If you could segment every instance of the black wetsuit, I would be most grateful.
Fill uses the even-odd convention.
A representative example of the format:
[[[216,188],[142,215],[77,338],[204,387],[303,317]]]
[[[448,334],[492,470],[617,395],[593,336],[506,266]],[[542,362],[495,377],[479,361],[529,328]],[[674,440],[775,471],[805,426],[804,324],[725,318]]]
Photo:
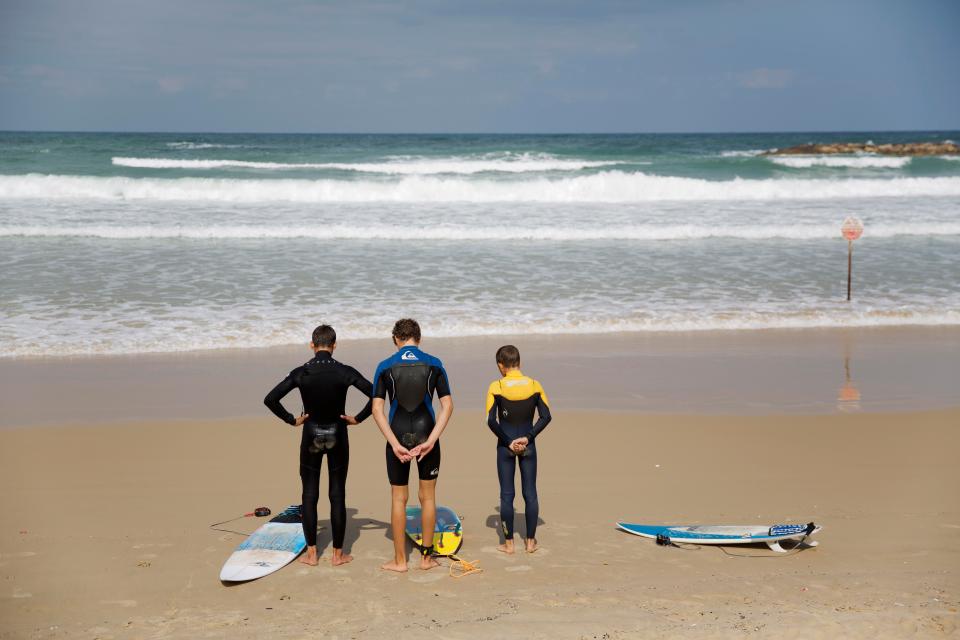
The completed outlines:
[[[313,359],[295,369],[266,396],[264,403],[276,416],[293,426],[297,419],[281,405],[281,399],[296,387],[300,390],[304,411],[309,417],[303,425],[300,452],[300,475],[302,482],[302,507],[304,534],[308,545],[315,546],[317,535],[317,510],[321,464],[325,453],[329,458],[329,485],[330,515],[334,549],[343,549],[346,521],[345,488],[349,462],[349,446],[347,426],[340,416],[344,415],[347,391],[351,385],[370,397],[372,390],[372,384],[353,368],[336,361],[328,351],[319,351]],[[355,417],[360,423],[371,414],[371,404],[369,400],[366,405]]]
[[[537,467],[537,454],[535,440],[552,419],[546,394],[539,382],[523,375],[519,370],[512,370],[503,378],[489,385],[486,403],[488,427],[497,435],[497,466],[500,489],[500,513],[502,529],[506,539],[512,539],[514,535],[514,508],[516,468],[519,462],[522,493],[525,505],[526,538],[534,538],[539,517],[539,504],[536,485]],[[525,451],[518,456],[509,448],[510,442],[523,437],[529,439]],[[532,421],[536,412],[537,422]]]
[[[402,347],[396,354],[380,363],[375,374],[373,396],[384,399],[390,395],[390,409],[389,418],[391,429],[405,448],[410,449],[425,441],[436,425],[432,402],[434,392],[439,399],[451,394],[447,375],[441,361],[415,347]],[[387,474],[391,485],[408,486],[410,463],[401,463],[388,443],[386,449]],[[438,441],[431,451],[421,460],[417,462],[419,479],[424,480],[437,479],[439,472],[441,455]]]

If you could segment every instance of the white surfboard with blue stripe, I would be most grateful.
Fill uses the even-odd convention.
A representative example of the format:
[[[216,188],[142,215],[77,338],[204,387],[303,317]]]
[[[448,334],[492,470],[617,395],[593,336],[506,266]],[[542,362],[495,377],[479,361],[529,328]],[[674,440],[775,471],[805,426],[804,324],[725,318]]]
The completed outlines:
[[[780,552],[786,551],[778,543],[787,540],[804,540],[822,528],[813,524],[743,525],[676,525],[670,526],[637,524],[618,522],[617,527],[633,535],[679,543],[714,545],[765,544],[772,550]],[[806,546],[817,546],[816,541],[805,541]]]
[[[226,582],[239,582],[253,580],[274,572],[288,564],[306,548],[306,541],[304,537],[300,505],[292,505],[259,528],[242,543],[237,548],[226,561],[220,573],[220,580]]]

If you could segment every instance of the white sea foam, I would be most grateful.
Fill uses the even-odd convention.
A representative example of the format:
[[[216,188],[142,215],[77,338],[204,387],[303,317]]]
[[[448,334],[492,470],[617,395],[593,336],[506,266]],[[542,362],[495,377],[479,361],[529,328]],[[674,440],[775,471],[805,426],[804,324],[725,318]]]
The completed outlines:
[[[255,308],[249,317],[235,317],[225,324],[222,309],[180,308],[170,317],[152,312],[150,324],[130,327],[128,322],[142,319],[142,314],[131,313],[129,317],[76,315],[65,325],[59,312],[53,316],[35,316],[19,324],[17,319],[1,318],[14,332],[15,339],[0,341],[0,357],[59,356],[178,352],[227,348],[234,343],[248,348],[298,344],[307,329],[301,320],[302,309]],[[436,337],[459,337],[489,335],[530,335],[597,334],[621,332],[670,332],[897,326],[960,326],[960,309],[920,310],[814,310],[791,312],[749,311],[718,314],[714,313],[678,314],[666,311],[649,314],[644,317],[592,317],[579,313],[575,321],[562,314],[532,314],[543,319],[503,318],[476,320],[488,316],[482,310],[435,309],[437,321],[430,323],[430,335]],[[352,339],[380,338],[387,319],[378,317],[338,322],[337,329]],[[52,343],[49,335],[58,335],[58,340]]]
[[[467,174],[487,172],[521,173],[526,172],[572,171],[616,165],[620,162],[608,161],[568,160],[541,155],[519,155],[513,158],[497,159],[443,158],[431,159],[392,160],[388,162],[345,163],[339,162],[313,163],[290,163],[236,160],[230,159],[184,159],[117,157],[112,158],[113,165],[139,168],[170,169],[212,169],[239,168],[265,170],[301,170],[305,169],[350,171],[399,175]]]
[[[755,157],[766,151],[762,149],[754,149],[752,150],[734,150],[722,151],[720,154],[721,157]]]
[[[782,179],[713,181],[700,179],[609,171],[592,175],[557,179],[540,178],[521,181],[410,176],[394,181],[337,180],[180,178],[172,179],[48,175],[33,174],[0,176],[0,199],[193,201],[198,202],[294,202],[303,203],[348,202],[634,202],[669,201],[803,200],[876,197],[931,196],[960,196],[960,177],[869,179]]]
[[[770,161],[782,166],[794,168],[809,168],[817,166],[836,168],[901,168],[910,163],[911,157],[848,156],[766,156]]]
[[[516,240],[545,241],[601,241],[608,240],[643,241],[696,240],[714,238],[757,240],[782,238],[800,240],[835,239],[841,237],[836,224],[782,225],[724,225],[712,226],[684,224],[680,225],[625,225],[586,227],[567,227],[556,225],[537,227],[501,227],[441,225],[422,228],[407,226],[373,225],[276,226],[272,225],[196,226],[109,226],[105,225],[57,226],[0,225],[0,237],[70,237],[127,240],[152,239],[193,239],[197,240],[248,239],[286,239],[307,238],[348,240],[353,239],[380,239],[429,241],[493,241]],[[888,238],[902,236],[960,236],[960,223],[941,222],[918,225],[911,223],[870,225],[864,238]]]
[[[218,148],[241,148],[245,145],[231,144],[205,143],[186,141],[166,142],[167,147],[176,149],[193,150],[200,150]]]

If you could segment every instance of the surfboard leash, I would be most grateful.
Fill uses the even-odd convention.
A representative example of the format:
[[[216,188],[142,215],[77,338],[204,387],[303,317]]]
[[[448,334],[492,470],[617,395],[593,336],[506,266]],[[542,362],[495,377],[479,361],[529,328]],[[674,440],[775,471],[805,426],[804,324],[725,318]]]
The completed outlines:
[[[216,528],[222,525],[227,524],[243,518],[251,517],[255,517],[259,518],[271,515],[271,510],[267,507],[258,507],[252,512],[248,513],[220,522],[214,523],[208,526],[211,530],[235,534],[237,535],[248,536],[252,534],[219,528]]]
[[[449,575],[454,578],[461,578],[473,574],[482,572],[484,570],[479,566],[481,561],[468,561],[451,554],[448,556],[443,556],[450,559],[449,570]]]

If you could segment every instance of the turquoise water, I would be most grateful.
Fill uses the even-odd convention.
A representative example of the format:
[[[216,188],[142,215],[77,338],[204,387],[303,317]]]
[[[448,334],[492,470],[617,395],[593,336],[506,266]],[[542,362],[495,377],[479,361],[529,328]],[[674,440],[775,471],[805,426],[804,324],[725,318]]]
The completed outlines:
[[[332,322],[344,337],[381,337],[400,314],[417,316],[432,335],[633,331],[752,330],[765,328],[960,323],[960,160],[953,158],[896,158],[871,156],[767,158],[762,150],[808,142],[959,140],[959,132],[875,133],[815,134],[577,135],[341,135],[0,133],[0,354],[10,356],[167,351],[300,343],[318,321]],[[855,301],[845,303],[846,247],[838,226],[848,214],[861,217],[867,229],[856,245]]]

